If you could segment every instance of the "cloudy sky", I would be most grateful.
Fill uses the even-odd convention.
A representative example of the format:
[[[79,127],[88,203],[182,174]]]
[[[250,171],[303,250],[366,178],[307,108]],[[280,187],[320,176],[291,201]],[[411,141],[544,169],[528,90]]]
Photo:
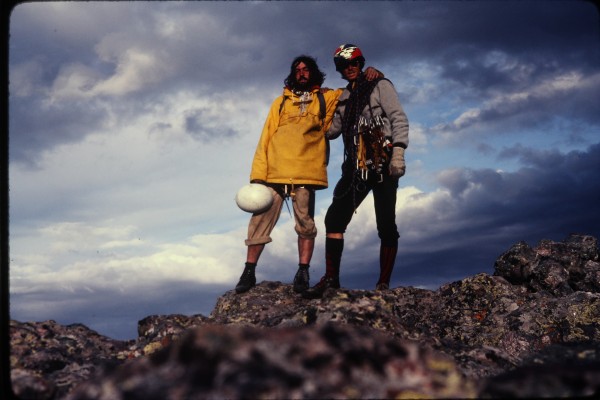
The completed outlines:
[[[244,242],[249,215],[235,206],[234,193],[248,181],[253,153],[271,102],[280,94],[292,59],[299,54],[313,55],[327,75],[325,86],[340,87],[346,84],[333,69],[332,52],[341,43],[359,44],[369,64],[378,68],[393,82],[410,121],[410,144],[406,154],[408,172],[399,185],[397,211],[401,240],[392,285],[431,288],[480,273],[492,274],[495,259],[519,240],[535,246],[542,239],[562,240],[575,231],[600,237],[600,112],[600,35],[598,10],[589,2],[414,2],[58,2],[18,4],[10,16],[9,67],[10,317],[22,321],[53,319],[62,324],[81,322],[107,336],[120,339],[136,338],[137,321],[151,314],[210,314],[218,297],[235,286],[246,258]],[[343,287],[373,290],[378,274],[378,241],[371,198],[365,201],[347,231],[341,278]],[[285,208],[259,264],[258,279],[291,282],[298,262],[293,220]],[[328,188],[317,193],[318,239],[311,267],[313,284],[323,275],[324,216],[333,192]],[[329,176],[331,188],[337,182],[342,155],[342,141],[334,141]]]

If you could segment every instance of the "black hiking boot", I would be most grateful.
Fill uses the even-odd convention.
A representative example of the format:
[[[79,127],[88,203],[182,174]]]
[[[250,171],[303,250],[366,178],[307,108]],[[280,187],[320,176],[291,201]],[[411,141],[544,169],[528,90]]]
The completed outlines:
[[[312,299],[321,298],[326,290],[330,288],[336,288],[334,289],[340,288],[339,278],[335,278],[324,276],[316,285],[309,289],[308,289],[302,293],[302,297],[308,299]]]
[[[246,265],[238,283],[235,288],[236,293],[241,293],[245,292],[249,290],[256,285],[255,266],[250,266]]]
[[[293,290],[297,293],[301,293],[309,288],[309,283],[310,279],[309,275],[308,266],[300,265],[298,270],[294,278],[293,283]]]

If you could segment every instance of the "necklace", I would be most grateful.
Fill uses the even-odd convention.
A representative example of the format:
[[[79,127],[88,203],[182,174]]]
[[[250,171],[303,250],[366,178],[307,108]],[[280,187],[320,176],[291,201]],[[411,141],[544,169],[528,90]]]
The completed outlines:
[[[294,91],[293,93],[298,96],[298,101],[294,100],[294,104],[298,104],[300,112],[300,116],[306,112],[307,105],[312,101],[312,93],[310,92],[300,92]]]

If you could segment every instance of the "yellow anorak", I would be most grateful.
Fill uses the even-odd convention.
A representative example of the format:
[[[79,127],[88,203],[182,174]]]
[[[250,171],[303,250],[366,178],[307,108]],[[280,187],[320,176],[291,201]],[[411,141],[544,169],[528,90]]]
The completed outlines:
[[[284,87],[283,95],[274,100],[263,128],[261,136],[255,152],[251,171],[250,180],[261,180],[269,183],[303,185],[311,185],[318,189],[326,188],[328,184],[327,178],[326,143],[325,133],[329,129],[337,103],[338,98],[343,89],[330,90],[323,93],[326,107],[325,119],[321,121],[319,116],[320,112],[320,106],[317,93],[320,89],[314,89],[309,99],[302,102],[300,96]],[[282,100],[284,106],[280,111]]]

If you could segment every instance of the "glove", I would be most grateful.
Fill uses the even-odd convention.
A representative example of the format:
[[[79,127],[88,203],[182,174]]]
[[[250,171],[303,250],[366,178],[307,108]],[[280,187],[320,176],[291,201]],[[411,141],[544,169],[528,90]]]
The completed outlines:
[[[391,159],[389,166],[389,175],[395,178],[401,177],[405,174],[406,166],[404,156],[405,149],[401,147],[393,147],[393,151]]]

